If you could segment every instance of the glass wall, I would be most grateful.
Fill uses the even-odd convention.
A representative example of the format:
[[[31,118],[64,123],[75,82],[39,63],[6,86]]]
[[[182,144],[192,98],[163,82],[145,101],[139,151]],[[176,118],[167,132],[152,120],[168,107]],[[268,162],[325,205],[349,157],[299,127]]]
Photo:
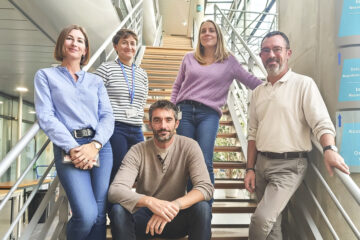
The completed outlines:
[[[7,95],[0,94],[0,159],[3,159],[11,149],[18,141],[18,99]],[[26,147],[21,154],[21,171],[22,173],[32,160],[37,152],[45,142],[47,138],[41,130],[30,142]],[[23,101],[23,107],[22,136],[24,136],[34,123],[36,119],[34,105]],[[52,159],[52,147],[49,145],[40,158],[26,177],[28,179],[33,179],[40,176],[45,168],[37,167],[39,164],[44,165],[48,165]],[[16,160],[4,175],[0,179],[1,182],[14,181],[16,180]],[[35,170],[39,170],[37,175]]]

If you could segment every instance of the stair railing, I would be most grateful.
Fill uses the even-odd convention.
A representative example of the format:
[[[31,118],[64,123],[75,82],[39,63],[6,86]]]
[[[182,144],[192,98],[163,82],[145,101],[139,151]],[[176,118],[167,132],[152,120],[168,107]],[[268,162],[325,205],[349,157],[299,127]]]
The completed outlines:
[[[243,65],[248,67],[248,70],[254,74],[261,76],[258,78],[263,78],[267,75],[266,71],[261,62],[252,49],[248,45],[240,35],[237,29],[233,26],[228,18],[219,7],[215,3],[214,8],[214,20],[220,27],[223,33],[227,46]],[[232,117],[236,133],[240,142],[245,159],[247,156],[247,142],[246,138],[247,134],[247,115],[248,107],[251,91],[247,89],[244,85],[234,80],[229,91],[227,103],[231,117]]]
[[[230,113],[234,123],[235,129],[243,151],[246,160],[247,155],[246,127],[247,121],[247,111],[248,101],[243,99],[249,99],[250,92],[241,84],[237,84],[235,80],[230,89],[228,99],[228,105]],[[214,20],[218,22],[223,32],[225,32],[228,39],[228,44],[232,50],[236,49],[235,54],[238,53],[243,59],[245,65],[252,65],[251,61],[256,65],[262,74],[266,77],[266,72],[261,63],[259,62],[250,48],[230,22],[222,11],[215,4]],[[311,216],[311,211],[307,208],[306,203],[309,201],[296,193],[293,199],[296,201],[296,208],[291,200],[289,207],[290,212],[296,212],[301,214],[316,239],[322,239],[320,232]],[[360,235],[359,231],[348,215],[339,201],[328,185],[321,173],[310,158],[309,165],[334,202],[337,207],[339,212],[344,218],[347,224],[355,235],[357,239],[360,239]],[[360,204],[360,189],[350,176],[337,169],[334,169],[336,175],[347,189],[359,206]],[[308,192],[315,205],[332,235],[334,239],[339,239],[338,236],[315,195],[310,188],[308,183],[309,179],[305,178],[302,185]],[[316,149],[322,153],[322,148],[319,142],[312,137],[312,141]],[[238,49],[245,49],[249,58],[248,62],[244,53]],[[299,232],[300,235],[305,236],[303,232]],[[250,67],[250,71],[255,68]],[[296,221],[300,221],[300,219],[295,219]],[[301,210],[302,211],[298,211],[297,207]]]
[[[57,177],[52,182],[52,183],[30,222],[26,227],[23,233],[20,233],[21,221],[24,217],[23,216],[30,203],[37,193],[54,164],[54,161],[52,161],[25,202],[2,239],[5,240],[11,236],[15,227],[18,226],[16,239],[32,239],[32,235],[44,210],[56,195],[57,196],[49,215],[37,239],[44,239],[48,236],[51,236],[51,239],[65,239],[65,228],[68,218],[68,203],[66,195]],[[100,63],[109,59],[113,53],[111,49],[107,54],[106,49],[112,48],[112,36],[119,30],[125,26],[130,27],[137,33],[139,40],[138,49],[141,49],[142,37],[142,6],[143,0],[140,0],[123,20],[120,24],[109,36],[90,59],[88,64],[83,69],[85,72],[91,69],[97,61]],[[35,122],[29,130],[7,154],[0,163],[0,177],[5,173],[29,143],[36,135],[40,129],[38,122]],[[16,182],[7,194],[0,204],[0,212],[12,195],[17,189],[19,185],[26,175],[32,168],[50,142],[49,138],[34,157]],[[57,215],[59,215],[57,224],[53,232],[49,232],[51,226],[55,220]],[[21,199],[18,203],[22,204]],[[59,194],[56,193],[59,188]]]
[[[360,239],[360,231],[355,225],[350,217],[332,190],[315,164],[313,159],[309,159],[309,167],[315,174],[315,175],[328,194],[347,224],[357,239]],[[290,212],[297,212],[296,215],[301,215],[305,222],[311,229],[314,237],[318,236],[319,232],[316,225],[314,227],[314,221],[312,218],[311,214],[303,215],[307,212],[310,212],[310,210],[307,206],[310,201],[306,201],[304,196],[298,192],[293,198],[293,201],[297,203],[303,203],[301,204],[290,204],[289,207]],[[306,177],[302,184],[304,191],[309,194],[310,198],[315,205],[327,227],[334,239],[340,239],[335,230],[319,201],[318,197],[316,195],[312,190],[310,186],[311,186],[310,179]],[[350,176],[346,174],[335,168],[334,170],[335,174],[341,181],[345,187],[351,195],[357,204],[360,205],[360,189]],[[312,138],[313,146],[323,155],[322,147],[313,135]],[[302,230],[297,229],[298,232]],[[297,211],[298,208],[301,211]]]

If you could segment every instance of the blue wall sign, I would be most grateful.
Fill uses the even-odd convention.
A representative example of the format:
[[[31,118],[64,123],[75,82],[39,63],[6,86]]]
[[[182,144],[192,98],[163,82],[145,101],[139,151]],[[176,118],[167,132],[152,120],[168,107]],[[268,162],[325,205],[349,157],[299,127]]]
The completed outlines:
[[[340,154],[342,155],[345,161],[349,166],[349,167],[356,166],[360,166],[360,123],[345,123],[343,126],[342,137]]]
[[[344,60],[341,77],[340,81],[339,94],[338,100],[339,102],[350,101],[360,101],[360,59],[344,59]]]
[[[341,37],[360,35],[360,0],[344,0],[343,3],[342,7],[342,11],[339,30],[338,36]]]

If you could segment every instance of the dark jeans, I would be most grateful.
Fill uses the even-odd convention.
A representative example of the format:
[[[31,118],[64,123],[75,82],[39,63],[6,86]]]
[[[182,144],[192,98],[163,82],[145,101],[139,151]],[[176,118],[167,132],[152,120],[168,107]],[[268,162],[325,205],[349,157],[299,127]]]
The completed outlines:
[[[205,161],[210,177],[212,184],[214,184],[213,159],[214,148],[216,137],[218,131],[220,118],[218,113],[213,109],[202,104],[195,105],[184,103],[179,103],[178,105],[182,113],[182,118],[180,121],[179,127],[177,129],[177,134],[189,137],[197,141],[203,153]],[[188,185],[188,192],[193,188],[190,182]],[[212,203],[212,200],[209,202]]]
[[[195,204],[189,208],[181,211],[178,214],[171,222],[167,223],[161,235],[156,234],[152,236],[149,234],[145,234],[147,224],[153,214],[148,208],[141,208],[133,214],[128,211],[119,204],[114,204],[110,213],[112,235],[114,240],[124,240],[147,239],[159,237],[164,238],[180,238],[188,235],[190,240],[209,240],[211,237],[211,218],[212,218],[210,205],[206,201],[202,201]]]
[[[136,126],[116,121],[115,126],[114,132],[110,140],[113,152],[113,168],[111,174],[110,183],[112,182],[119,168],[124,157],[130,148],[134,145],[145,140],[142,131],[141,126]]]
[[[73,164],[66,164],[62,163],[62,149],[55,145],[53,146],[56,169],[59,179],[66,192],[72,211],[72,216],[67,225],[67,240],[106,240],[106,211],[107,195],[111,170],[112,168],[112,153],[110,143],[106,143],[100,151],[99,153],[100,167],[94,167],[90,170],[83,170],[75,168]],[[84,138],[75,140],[80,144],[83,144],[91,142],[92,138]]]

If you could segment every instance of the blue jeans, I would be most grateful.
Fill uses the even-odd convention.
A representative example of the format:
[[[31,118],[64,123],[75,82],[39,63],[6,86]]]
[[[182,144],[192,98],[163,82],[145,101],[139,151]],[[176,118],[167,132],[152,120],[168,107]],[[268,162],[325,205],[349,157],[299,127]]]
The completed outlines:
[[[209,240],[211,237],[211,218],[212,218],[210,205],[206,201],[201,201],[187,209],[181,210],[175,218],[171,222],[167,223],[161,235],[156,234],[152,236],[149,234],[145,234],[147,224],[153,214],[148,208],[141,208],[133,214],[128,211],[119,204],[114,204],[110,213],[112,235],[114,240],[133,240],[137,239],[162,238],[180,238],[188,235],[190,240]]]
[[[107,196],[112,165],[112,152],[110,143],[106,143],[100,151],[99,153],[100,167],[94,167],[90,170],[83,170],[75,168],[73,164],[66,164],[62,163],[62,149],[55,145],[53,146],[56,169],[59,179],[66,192],[72,211],[72,216],[67,225],[67,240],[106,240],[106,210]],[[76,139],[79,144],[85,144],[91,141],[91,138],[84,138],[80,139]]]
[[[179,127],[177,129],[177,134],[189,137],[197,141],[199,144],[204,156],[205,161],[210,177],[212,184],[214,184],[213,159],[214,148],[216,137],[218,131],[219,125],[219,121],[220,117],[218,113],[213,109],[200,103],[195,105],[191,104],[179,103],[178,105],[182,113],[182,118],[180,121]],[[193,186],[188,186],[189,191]]]
[[[124,157],[130,148],[134,145],[145,140],[142,131],[141,126],[137,126],[131,125],[117,121],[116,120],[115,125],[114,133],[110,139],[110,142],[112,147],[113,155],[113,168],[111,174],[110,183],[112,182],[119,168]]]

